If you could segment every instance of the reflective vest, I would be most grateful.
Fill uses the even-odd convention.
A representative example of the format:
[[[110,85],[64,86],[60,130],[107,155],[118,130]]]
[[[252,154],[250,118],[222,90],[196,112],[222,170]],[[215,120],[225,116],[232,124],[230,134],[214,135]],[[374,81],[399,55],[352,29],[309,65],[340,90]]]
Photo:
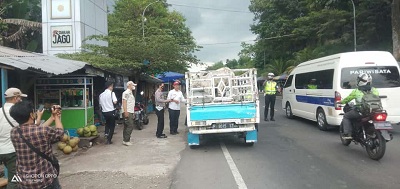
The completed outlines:
[[[276,94],[276,89],[277,83],[273,81],[268,81],[265,83],[265,87],[264,90],[265,94],[269,95],[273,95]]]
[[[316,85],[310,84],[306,86],[308,87],[306,88],[311,89],[318,89],[318,86]]]

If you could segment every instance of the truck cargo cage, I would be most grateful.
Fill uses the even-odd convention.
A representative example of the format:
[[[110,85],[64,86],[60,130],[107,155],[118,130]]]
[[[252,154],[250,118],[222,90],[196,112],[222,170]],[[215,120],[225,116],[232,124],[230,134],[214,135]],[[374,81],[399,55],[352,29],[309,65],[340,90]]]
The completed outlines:
[[[186,72],[186,79],[187,81],[186,86],[189,93],[187,99],[188,97],[188,103],[192,105],[217,104],[226,103],[242,103],[255,102],[258,98],[258,94],[255,83],[257,82],[256,73],[256,69],[236,69],[222,68],[214,71],[194,72]]]

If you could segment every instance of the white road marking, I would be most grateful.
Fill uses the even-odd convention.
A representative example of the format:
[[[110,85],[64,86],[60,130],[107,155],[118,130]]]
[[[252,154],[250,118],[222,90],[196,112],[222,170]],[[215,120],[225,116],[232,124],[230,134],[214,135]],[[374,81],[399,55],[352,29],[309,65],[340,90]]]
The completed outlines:
[[[228,150],[223,142],[220,143],[221,147],[221,148],[229,166],[238,187],[238,189],[247,189],[247,187],[241,175]]]

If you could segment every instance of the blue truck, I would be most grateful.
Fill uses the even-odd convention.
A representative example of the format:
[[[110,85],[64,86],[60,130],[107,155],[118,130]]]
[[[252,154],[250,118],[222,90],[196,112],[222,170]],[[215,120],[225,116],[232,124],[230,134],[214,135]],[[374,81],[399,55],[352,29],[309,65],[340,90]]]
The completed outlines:
[[[258,92],[257,85],[257,70],[253,68],[251,69],[230,69],[225,67],[214,71],[185,72],[186,85],[187,107],[187,124],[189,129],[188,136],[188,144],[192,149],[200,144],[201,135],[222,134],[233,134],[243,138],[245,143],[252,146],[257,140],[258,124],[260,120],[260,113]]]

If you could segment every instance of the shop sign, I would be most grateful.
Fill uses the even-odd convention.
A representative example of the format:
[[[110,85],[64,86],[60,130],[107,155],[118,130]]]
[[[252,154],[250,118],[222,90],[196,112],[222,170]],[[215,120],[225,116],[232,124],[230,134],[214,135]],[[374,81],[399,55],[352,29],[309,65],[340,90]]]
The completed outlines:
[[[51,29],[51,35],[52,33],[51,41],[52,47],[72,47],[73,45],[73,43],[72,26],[70,25],[66,26],[52,26]]]
[[[36,80],[36,84],[68,84],[76,84],[83,85],[84,83],[84,78],[80,78],[78,79],[38,79]],[[86,80],[86,84],[90,84],[92,83],[92,79],[87,78]]]

